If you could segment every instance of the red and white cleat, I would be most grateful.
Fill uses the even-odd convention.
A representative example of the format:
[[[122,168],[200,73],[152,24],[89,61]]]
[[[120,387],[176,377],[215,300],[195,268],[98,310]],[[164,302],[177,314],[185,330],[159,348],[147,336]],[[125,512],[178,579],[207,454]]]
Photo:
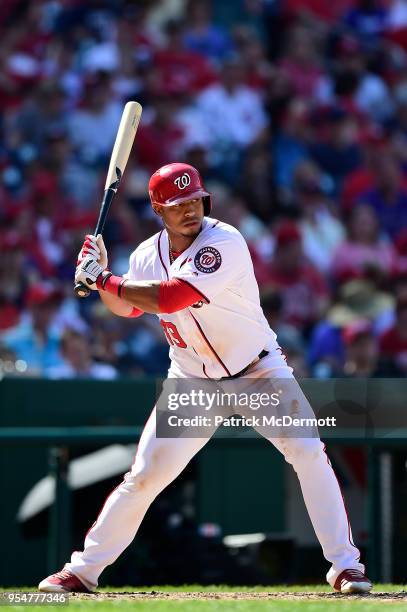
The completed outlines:
[[[372,589],[373,586],[371,582],[361,571],[354,569],[348,569],[341,572],[341,573],[337,578],[334,585],[334,589],[344,594],[359,593],[369,593]]]
[[[66,569],[62,569],[61,571],[51,575],[39,583],[38,587],[39,591],[48,592],[81,592],[90,593],[91,591],[83,584],[79,578]]]

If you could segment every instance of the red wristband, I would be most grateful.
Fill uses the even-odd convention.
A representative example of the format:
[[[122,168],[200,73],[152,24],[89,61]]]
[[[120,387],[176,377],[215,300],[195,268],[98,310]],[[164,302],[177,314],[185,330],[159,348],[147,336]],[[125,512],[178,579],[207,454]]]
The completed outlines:
[[[121,291],[126,279],[114,275],[109,271],[104,271],[97,279],[96,284],[97,288],[103,290],[116,296],[121,298]]]

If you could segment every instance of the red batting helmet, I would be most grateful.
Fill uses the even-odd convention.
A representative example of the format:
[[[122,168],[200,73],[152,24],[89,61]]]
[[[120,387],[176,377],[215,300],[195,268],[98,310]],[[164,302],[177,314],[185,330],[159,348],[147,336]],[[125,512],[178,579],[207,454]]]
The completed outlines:
[[[152,203],[167,206],[174,205],[189,200],[202,197],[204,206],[204,214],[209,216],[211,209],[211,195],[206,190],[203,184],[202,179],[197,169],[185,163],[172,163],[164,166],[157,170],[151,177],[149,183],[149,195]]]

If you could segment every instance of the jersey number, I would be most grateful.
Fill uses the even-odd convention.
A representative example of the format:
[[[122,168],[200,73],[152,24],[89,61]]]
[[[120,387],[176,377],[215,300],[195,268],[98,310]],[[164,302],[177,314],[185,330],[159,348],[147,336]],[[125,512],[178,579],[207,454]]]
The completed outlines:
[[[162,320],[159,321],[163,329],[168,341],[171,346],[175,346],[179,348],[187,348],[187,345],[179,333],[176,327],[173,323]]]

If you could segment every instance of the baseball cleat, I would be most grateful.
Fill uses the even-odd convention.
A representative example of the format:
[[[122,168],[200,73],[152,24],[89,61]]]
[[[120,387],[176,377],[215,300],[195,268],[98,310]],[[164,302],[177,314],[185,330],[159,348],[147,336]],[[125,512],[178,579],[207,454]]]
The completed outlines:
[[[82,583],[80,579],[68,570],[62,569],[61,571],[51,575],[39,583],[38,588],[40,591],[47,592],[81,592],[90,593],[91,591]]]
[[[335,582],[334,589],[344,594],[359,593],[369,593],[372,589],[372,584],[368,578],[360,570],[352,569],[346,569],[340,573]]]

